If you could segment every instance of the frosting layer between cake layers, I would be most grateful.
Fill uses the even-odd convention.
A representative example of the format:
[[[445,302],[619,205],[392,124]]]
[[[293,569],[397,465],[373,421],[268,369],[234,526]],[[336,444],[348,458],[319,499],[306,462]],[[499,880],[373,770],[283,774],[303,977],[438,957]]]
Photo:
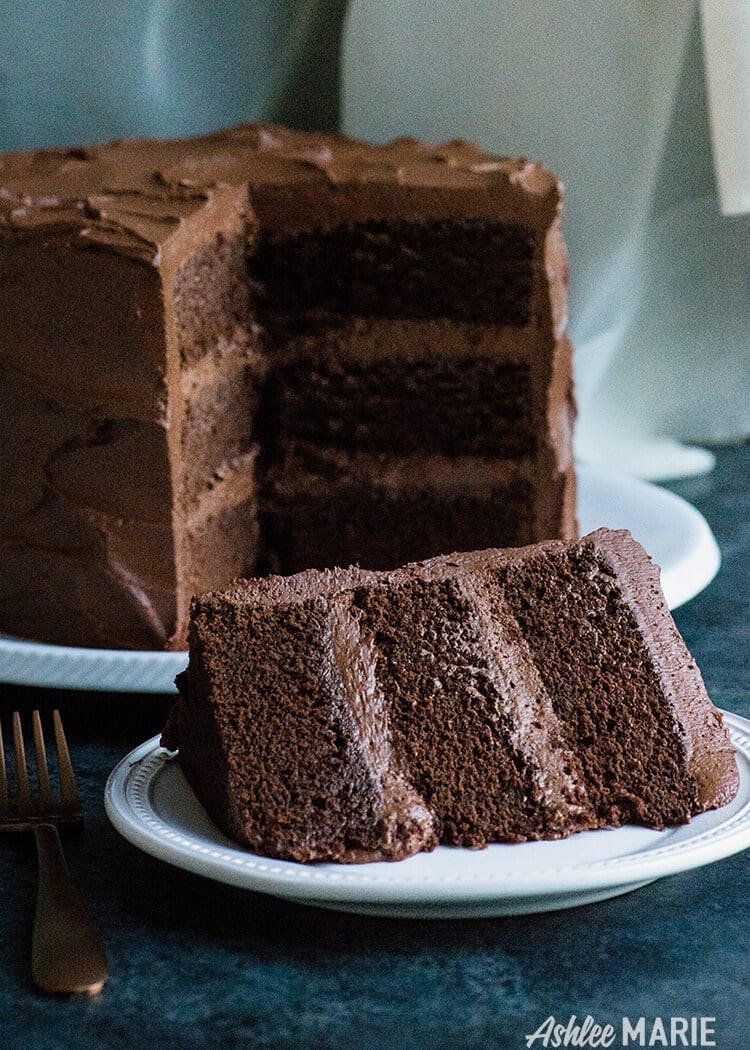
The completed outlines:
[[[6,425],[1,436],[4,483],[0,492],[0,628],[45,641],[144,648],[184,646],[189,595],[265,567],[283,571],[357,561],[379,569],[460,546],[469,548],[575,535],[570,347],[564,335],[567,264],[560,234],[560,186],[541,166],[488,155],[463,142],[432,147],[406,139],[378,148],[346,139],[250,125],[190,140],[132,142],[0,156],[0,395]]]
[[[578,830],[635,822],[658,828],[688,821],[693,814],[729,802],[737,788],[737,768],[728,735],[665,605],[656,568],[628,533],[602,530],[575,543],[549,542],[525,548],[445,555],[388,572],[337,570],[245,581],[193,601],[189,668],[177,681],[181,693],[163,737],[164,746],[179,750],[179,763],[209,814],[225,832],[258,853],[304,861],[397,859],[442,843],[480,848],[490,842],[562,837]]]

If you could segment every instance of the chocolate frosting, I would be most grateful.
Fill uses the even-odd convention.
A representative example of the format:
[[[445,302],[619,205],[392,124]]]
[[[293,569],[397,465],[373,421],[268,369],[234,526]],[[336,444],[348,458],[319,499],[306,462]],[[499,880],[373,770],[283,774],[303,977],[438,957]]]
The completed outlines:
[[[455,201],[446,191],[472,196],[477,214],[510,213],[546,228],[558,212],[562,193],[560,182],[540,164],[486,153],[470,143],[457,140],[433,146],[405,137],[379,147],[338,135],[297,132],[265,125],[243,125],[222,132],[181,140],[124,140],[97,146],[6,154],[0,158],[0,225],[20,233],[36,229],[89,230],[85,238],[148,259],[205,200],[207,195],[224,186],[289,187],[286,213],[263,214],[263,204],[258,205],[262,225],[275,229],[320,224],[320,215],[311,216],[308,224],[302,223],[302,208],[292,218],[292,197],[304,185],[325,183],[336,193],[347,187],[388,187],[395,203],[394,186],[420,190],[419,217],[456,212]],[[368,218],[373,217],[372,201],[367,199]],[[541,200],[550,202],[546,211],[538,207]]]
[[[219,234],[244,236],[247,202],[244,188],[216,187],[202,191],[164,184],[155,173],[155,161],[169,154],[170,144],[119,143],[101,147],[7,155],[0,158],[0,370],[10,449],[3,451],[5,481],[0,498],[2,628],[49,642],[151,648],[183,643],[187,594],[180,593],[188,574],[183,567],[191,508],[181,505],[183,382],[173,294],[182,265]],[[206,388],[247,347],[213,355],[212,371],[199,384]]]

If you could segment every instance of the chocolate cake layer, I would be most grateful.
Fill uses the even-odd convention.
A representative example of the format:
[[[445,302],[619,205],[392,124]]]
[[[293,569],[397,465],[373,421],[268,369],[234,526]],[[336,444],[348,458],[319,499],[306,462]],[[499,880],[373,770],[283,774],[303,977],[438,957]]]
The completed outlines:
[[[247,342],[250,296],[246,273],[246,234],[243,228],[229,235],[220,231],[183,264],[176,276],[173,290],[177,331],[182,363],[189,366],[206,356],[220,354],[229,344]]]
[[[536,243],[525,226],[494,224],[478,219],[423,219],[418,222],[373,220],[367,223],[345,225],[332,229],[277,235],[261,233],[251,260],[251,276],[264,289],[261,300],[262,316],[292,325],[335,323],[336,317],[377,316],[396,318],[423,318],[444,317],[481,323],[522,326],[530,321]]]
[[[674,734],[674,713],[664,702],[664,685],[605,550],[599,551],[589,544],[554,552],[530,565],[514,563],[499,571],[498,581],[540,675],[569,746],[576,749],[587,781],[589,802],[604,825],[637,822],[657,827],[688,821],[695,803],[696,783],[687,768],[684,740]]]
[[[185,391],[185,413],[183,423],[182,451],[184,459],[183,494],[188,505],[200,496],[225,463],[248,451],[255,436],[255,421],[258,411],[264,368],[257,350],[240,345],[223,357],[220,364],[213,362],[208,376],[188,374],[183,375],[183,387]]]
[[[557,475],[539,481],[532,465],[507,459],[430,455],[401,456],[349,454],[302,444],[288,446],[284,467],[261,497],[264,544],[263,571],[300,571],[306,567],[322,568],[351,561],[366,568],[389,569],[399,564],[399,553],[408,550],[416,561],[443,552],[459,539],[465,549],[484,549],[488,545],[530,543],[552,530],[570,540],[576,535],[574,514],[565,515],[563,485]],[[557,520],[539,520],[527,511],[533,505],[549,515],[557,513]],[[547,486],[544,492],[533,491],[538,483]]]
[[[524,548],[446,555],[384,573],[348,569],[238,582],[225,592],[206,595],[192,603],[189,669],[178,678],[180,696],[163,735],[210,815],[226,833],[257,852],[301,861],[395,859],[444,843],[481,848],[489,842],[561,837],[577,830],[636,822],[655,827],[685,822],[694,814],[727,803],[737,790],[738,773],[729,738],[663,601],[656,568],[628,533],[601,530],[575,543],[548,542]]]
[[[530,482],[522,477],[508,478],[501,470],[493,483],[462,475],[463,461],[457,461],[455,485],[437,485],[431,476],[429,462],[407,463],[416,473],[394,486],[387,477],[344,478],[327,482],[306,480],[284,498],[278,496],[274,506],[264,505],[263,517],[265,568],[288,572],[343,564],[348,561],[377,569],[396,568],[402,554],[413,559],[435,556],[458,540],[471,549],[482,549],[491,543],[532,541],[533,522],[526,513],[531,499]]]
[[[342,357],[318,361],[301,359],[288,366],[273,368],[270,394],[277,408],[278,441],[282,448],[294,440],[359,452],[410,454],[417,446],[424,454],[439,453],[460,456],[518,457],[534,453],[537,433],[534,425],[528,363],[493,361],[485,357],[415,362],[380,361],[362,365]]]
[[[248,576],[254,569],[258,560],[260,539],[258,518],[256,464],[258,449],[256,445],[247,451],[224,463],[214,471],[201,496],[186,515],[185,526],[184,594],[189,602],[189,596],[211,589],[214,580]]]

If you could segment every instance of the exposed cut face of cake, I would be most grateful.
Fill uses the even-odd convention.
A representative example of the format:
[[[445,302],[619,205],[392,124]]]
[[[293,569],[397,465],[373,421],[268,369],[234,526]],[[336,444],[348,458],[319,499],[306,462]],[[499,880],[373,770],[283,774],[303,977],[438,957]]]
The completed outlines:
[[[558,838],[579,830],[638,823],[662,829],[731,800],[739,779],[729,737],[666,607],[655,566],[628,533],[601,530],[575,543],[547,542],[524,548],[447,555],[387,572],[337,570],[245,581],[193,601],[189,668],[178,680],[180,696],[163,737],[212,819],[232,838],[261,854],[303,861],[399,859],[442,843],[474,848],[500,841]]]
[[[560,232],[561,191],[557,180],[539,165],[491,156],[464,142],[432,146],[405,139],[378,148],[343,138],[248,126],[190,140],[132,142],[0,156],[0,396],[3,485],[0,491],[0,629],[50,642],[139,648],[184,647],[190,594],[223,586],[236,576],[356,563],[380,570],[457,548],[474,549],[576,535],[571,350],[565,335],[567,262]]]

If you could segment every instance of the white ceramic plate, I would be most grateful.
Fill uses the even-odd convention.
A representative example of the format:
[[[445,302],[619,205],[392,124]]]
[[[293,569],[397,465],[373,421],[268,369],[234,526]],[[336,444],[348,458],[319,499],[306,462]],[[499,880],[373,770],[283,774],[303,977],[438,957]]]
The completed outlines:
[[[634,890],[654,880],[716,861],[750,846],[750,722],[734,714],[725,714],[740,769],[740,790],[732,804],[697,817],[690,824],[661,832],[635,827],[580,833],[562,841],[490,846],[481,852],[443,847],[399,862],[355,865],[319,864],[305,865],[256,856],[234,845],[216,829],[188,786],[177,763],[158,745],[158,736],[143,744],[118,764],[107,782],[104,805],[113,824],[130,842],[163,861],[224,883],[315,906],[374,915],[428,918],[460,918],[541,912],[591,903]]]
[[[582,534],[603,526],[629,529],[661,567],[663,588],[670,608],[675,608],[700,592],[713,578],[720,565],[719,551],[708,524],[699,512],[684,500],[654,485],[628,477],[612,475],[582,465],[579,469],[579,520]],[[0,681],[37,686],[122,692],[173,692],[175,675],[185,668],[188,656],[182,652],[136,651],[92,649],[47,645],[0,636]]]

